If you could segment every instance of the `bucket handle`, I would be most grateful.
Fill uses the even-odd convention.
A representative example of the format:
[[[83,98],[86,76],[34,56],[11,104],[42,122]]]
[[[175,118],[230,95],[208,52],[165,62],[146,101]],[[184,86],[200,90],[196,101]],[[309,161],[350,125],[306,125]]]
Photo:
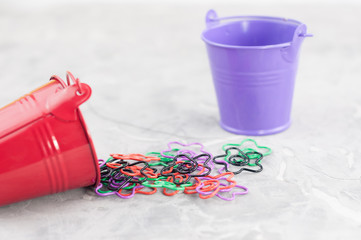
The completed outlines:
[[[206,24],[207,28],[213,27],[214,26],[218,24],[222,20],[226,20],[243,18],[246,16],[234,16],[222,17],[218,17],[218,15],[215,10],[211,9],[207,12],[205,19]],[[313,37],[313,34],[305,33],[307,32],[301,32],[303,33],[298,33],[300,34],[296,37]],[[266,19],[269,17],[264,17],[262,17]],[[295,40],[295,37],[297,36],[294,36],[293,40]],[[274,19],[271,17],[268,18],[270,19]],[[296,30],[295,34],[297,32]],[[303,25],[305,24],[300,24]]]
[[[232,16],[222,17],[218,17],[218,15],[215,10],[211,9],[206,13],[206,15],[205,20],[207,28],[210,28],[218,24],[219,24],[220,21],[225,20],[238,19],[247,17],[248,18],[250,16]],[[268,19],[266,18],[273,19],[272,17],[271,17],[263,17],[261,18]]]
[[[59,76],[55,75],[51,76],[50,81],[53,80],[54,80],[60,83],[64,88],[72,85],[71,82],[72,81],[78,88],[77,92],[75,92],[79,95],[82,95],[83,93],[83,89],[79,79],[74,77],[74,75],[69,71],[67,71],[66,74],[67,84],[65,84],[65,83]]]
[[[68,87],[69,86],[71,85],[70,79],[70,77],[72,81],[78,88],[77,92],[75,92],[79,95],[82,95],[83,93],[82,84],[81,86],[79,78],[75,78],[73,74],[69,71],[65,72],[67,73],[66,75]]]
[[[211,9],[206,13],[206,15],[205,20],[207,28],[209,28],[213,26],[219,22],[219,19],[217,14],[215,10]]]
[[[292,63],[298,59],[298,55],[300,47],[303,41],[306,37],[313,37],[313,34],[311,34],[307,33],[307,26],[304,24],[300,24],[296,29],[293,36],[290,46],[285,47],[281,49],[281,54],[283,58],[287,61]]]
[[[72,121],[77,120],[78,116],[77,111],[77,107],[84,102],[90,97],[91,93],[91,89],[86,83],[81,83],[79,79],[74,77],[74,76],[71,72],[67,71],[66,76],[67,84],[59,77],[55,75],[50,78],[50,80],[54,80],[59,82],[64,88],[62,90],[58,91],[48,99],[47,107],[47,111],[50,112],[59,119],[67,121]]]

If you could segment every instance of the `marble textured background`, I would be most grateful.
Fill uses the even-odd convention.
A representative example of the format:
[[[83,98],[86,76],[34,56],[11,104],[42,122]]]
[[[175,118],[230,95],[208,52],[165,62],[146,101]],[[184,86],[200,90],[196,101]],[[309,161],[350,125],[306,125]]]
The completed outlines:
[[[249,187],[250,193],[228,203],[217,198],[206,200],[182,194],[170,198],[159,194],[151,196],[138,195],[129,201],[113,197],[99,198],[89,188],[79,189],[5,206],[0,208],[0,239],[170,239],[307,239],[359,239],[361,235],[361,149],[359,145],[361,138],[361,26],[361,5],[347,1],[342,5],[333,0],[331,4],[319,3],[290,4],[285,1],[254,3],[247,1],[191,2],[139,1],[131,2],[115,1],[99,2],[71,1],[41,4],[0,2],[0,81],[1,85],[0,106],[45,83],[52,74],[63,76],[68,69],[93,88],[93,97],[81,107],[94,141],[99,158],[106,158],[109,153],[116,152],[131,153],[165,149],[167,141],[176,140],[188,142],[201,141],[212,153],[218,153],[222,144],[230,142],[240,142],[246,136],[237,136],[224,131],[218,125],[218,111],[205,49],[199,35],[204,27],[204,15],[209,8],[215,8],[220,16],[239,15],[267,15],[294,18],[306,23],[315,37],[306,40],[303,44],[293,106],[293,124],[290,129],[280,134],[254,138],[261,144],[271,147],[275,152],[264,160],[264,171],[259,174],[245,174],[236,178],[239,183]]]

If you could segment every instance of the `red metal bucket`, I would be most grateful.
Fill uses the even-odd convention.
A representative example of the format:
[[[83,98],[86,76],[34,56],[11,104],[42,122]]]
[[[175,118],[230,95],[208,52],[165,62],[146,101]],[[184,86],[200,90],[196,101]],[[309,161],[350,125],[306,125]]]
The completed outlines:
[[[0,206],[32,198],[64,191],[71,189],[93,185],[97,185],[100,179],[97,159],[93,144],[78,106],[87,100],[91,94],[91,89],[87,84],[81,83],[68,72],[67,77],[67,84],[56,76],[51,77],[50,82],[4,107],[0,109]]]

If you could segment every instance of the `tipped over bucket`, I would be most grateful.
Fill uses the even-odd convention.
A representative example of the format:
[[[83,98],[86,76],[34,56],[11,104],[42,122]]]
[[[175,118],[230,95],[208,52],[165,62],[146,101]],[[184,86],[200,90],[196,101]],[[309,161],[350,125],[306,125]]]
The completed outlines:
[[[288,128],[291,122],[290,117],[295,80],[298,63],[299,50],[304,38],[308,37],[306,25],[294,20],[274,17],[250,16],[240,16],[219,18],[214,10],[209,10],[206,16],[206,28],[201,35],[206,44],[211,69],[220,113],[220,125],[226,130],[233,133],[247,135],[264,135],[278,133]]]
[[[24,200],[86,186],[95,185],[99,182],[99,170],[97,157],[89,134],[81,113],[78,107],[91,96],[91,88],[87,85],[74,78],[72,74],[68,72],[67,79],[67,84],[58,77],[54,75],[48,83],[0,109],[0,151],[1,155],[0,162],[0,206]]]

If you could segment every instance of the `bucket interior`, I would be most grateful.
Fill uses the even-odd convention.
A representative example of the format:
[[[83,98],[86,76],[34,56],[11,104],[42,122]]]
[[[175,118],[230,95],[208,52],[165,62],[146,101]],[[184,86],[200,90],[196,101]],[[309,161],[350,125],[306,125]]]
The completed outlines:
[[[205,30],[203,34],[203,39],[207,42],[223,45],[238,46],[264,46],[284,44],[292,41],[294,33],[299,24],[293,21],[280,19],[271,20],[269,19],[243,19],[238,21],[225,23]]]

